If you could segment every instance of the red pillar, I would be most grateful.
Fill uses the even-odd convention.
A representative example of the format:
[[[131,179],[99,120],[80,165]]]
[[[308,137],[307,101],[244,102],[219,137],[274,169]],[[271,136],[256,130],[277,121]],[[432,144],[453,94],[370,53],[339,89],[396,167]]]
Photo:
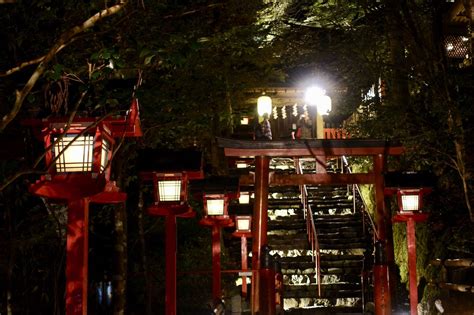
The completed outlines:
[[[276,295],[275,286],[275,272],[271,265],[264,268],[260,269],[261,285],[261,290],[262,294],[260,304],[260,314],[271,315],[275,315],[275,310],[276,304],[275,299]]]
[[[247,258],[247,239],[245,236],[241,236],[241,266],[242,270],[246,271],[248,267]],[[247,277],[243,275],[242,280],[242,297],[245,298],[247,297]]]
[[[415,222],[411,217],[407,221],[407,238],[408,256],[409,278],[410,305],[410,315],[416,315],[418,314],[417,310],[418,298],[417,284],[416,261],[416,249]]]
[[[375,190],[376,210],[376,226],[380,243],[380,247],[378,250],[386,257],[388,251],[393,250],[388,248],[386,243],[387,237],[387,218],[384,201],[384,180],[383,175],[385,159],[383,154],[378,154],[374,159]],[[375,311],[376,315],[391,315],[391,299],[388,269],[388,264],[385,259],[374,267],[374,295]]]
[[[68,202],[68,208],[67,239],[66,260],[66,315],[87,315],[87,309],[88,270],[88,232],[89,210],[89,198],[84,198]]]
[[[252,314],[260,313],[260,301],[261,297],[260,286],[260,274],[259,274],[261,258],[261,252],[262,246],[267,244],[268,195],[269,181],[269,158],[265,156],[257,156],[255,159],[255,187],[254,214],[252,231],[253,235],[252,254],[252,269],[257,271],[254,275],[252,283],[252,298],[251,302],[252,308]]]
[[[166,239],[165,250],[166,259],[165,266],[166,273],[165,280],[166,287],[165,296],[165,315],[176,315],[176,273],[177,269],[176,264],[176,240],[177,242],[176,233],[176,215],[170,214],[165,216],[166,233],[165,234]]]
[[[220,251],[221,251],[220,247],[221,227],[216,224],[212,226],[212,263],[213,285],[212,291],[213,299],[221,299],[221,262]]]

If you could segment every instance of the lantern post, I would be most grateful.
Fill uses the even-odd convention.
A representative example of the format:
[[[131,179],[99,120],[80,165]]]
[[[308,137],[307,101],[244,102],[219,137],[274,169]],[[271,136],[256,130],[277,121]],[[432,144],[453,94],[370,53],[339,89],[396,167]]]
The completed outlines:
[[[252,228],[252,217],[247,215],[248,216],[241,216],[235,216],[235,222],[236,230],[232,235],[235,237],[240,237],[241,241],[241,268],[244,273],[247,271],[248,267],[247,246],[247,238],[252,236],[251,226]],[[247,297],[247,276],[244,274],[242,276],[242,297],[245,298]]]
[[[188,185],[190,180],[202,179],[204,175],[202,169],[202,153],[192,150],[174,151],[144,150],[141,154],[139,161],[142,168],[140,175],[142,181],[153,180],[153,195],[154,203],[147,207],[148,214],[154,216],[165,216],[165,315],[177,315],[177,309],[177,218],[191,218],[195,217],[195,213],[188,203]],[[149,169],[159,169],[159,171],[153,171]]]
[[[215,177],[207,179],[203,183],[203,194],[202,194],[204,213],[204,217],[200,221],[201,225],[210,227],[212,232],[212,275],[213,279],[212,292],[212,296],[214,300],[222,298],[221,289],[221,232],[222,228],[234,226],[234,221],[229,215],[228,208],[230,200],[238,198],[238,178],[235,179],[235,182],[228,178]]]
[[[392,223],[406,223],[407,245],[408,260],[409,282],[410,308],[410,315],[418,315],[417,307],[418,303],[417,275],[416,270],[416,222],[425,222],[428,218],[428,213],[422,212],[423,204],[423,196],[431,192],[431,188],[427,187],[416,187],[413,184],[408,186],[402,184],[397,187],[385,187],[385,195],[396,195],[398,203],[398,211],[392,218]],[[413,178],[418,175],[414,173],[405,174],[405,178]]]
[[[88,275],[88,243],[89,203],[121,203],[126,201],[126,195],[110,179],[110,165],[116,138],[129,137],[138,137],[142,135],[139,118],[138,105],[138,100],[133,99],[129,110],[126,116],[111,117],[103,119],[94,117],[56,117],[45,119],[28,119],[21,121],[23,125],[32,127],[37,137],[44,142],[45,154],[46,174],[41,176],[39,180],[29,187],[29,191],[35,195],[68,205],[66,264],[66,315],[87,315]]]

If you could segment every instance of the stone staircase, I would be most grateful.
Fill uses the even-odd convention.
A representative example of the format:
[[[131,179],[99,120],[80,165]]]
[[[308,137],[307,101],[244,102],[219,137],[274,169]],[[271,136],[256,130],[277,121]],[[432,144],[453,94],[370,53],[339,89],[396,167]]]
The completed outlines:
[[[273,254],[278,253],[281,257],[281,264],[284,277],[284,305],[286,314],[363,314],[363,306],[366,302],[363,297],[362,278],[364,267],[364,256],[366,249],[370,246],[370,242],[363,232],[362,216],[358,213],[353,213],[353,205],[352,196],[346,186],[313,186],[308,188],[308,202],[312,209],[320,247],[321,293],[319,297],[314,263],[306,232],[306,221],[300,199],[299,187],[287,187],[271,188],[269,194],[268,242]]]

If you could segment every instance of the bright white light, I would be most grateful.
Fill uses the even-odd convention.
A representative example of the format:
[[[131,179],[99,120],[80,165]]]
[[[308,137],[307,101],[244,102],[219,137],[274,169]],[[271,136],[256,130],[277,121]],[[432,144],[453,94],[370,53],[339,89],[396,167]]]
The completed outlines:
[[[310,87],[306,90],[305,97],[305,101],[310,105],[317,105],[317,103],[320,97],[326,94],[326,92],[325,90],[315,86],[311,87]]]
[[[331,98],[328,96],[324,95],[322,96],[321,96],[319,101],[317,105],[317,110],[319,114],[324,115],[328,115],[329,113],[332,109],[332,105]]]
[[[249,118],[247,117],[242,117],[240,121],[240,124],[243,125],[248,125],[249,123]]]
[[[245,168],[247,168],[247,164],[244,162],[237,162],[236,165],[236,167],[240,169]]]
[[[403,211],[418,211],[419,209],[419,196],[417,195],[402,195],[401,198]]]
[[[239,204],[249,204],[250,200],[250,196],[248,192],[241,192],[239,198]]]
[[[181,193],[181,181],[179,180],[165,180],[161,181],[158,181],[159,197],[159,198],[161,202],[166,201],[180,201]]]
[[[236,230],[239,231],[249,231],[250,229],[250,219],[246,218],[239,218],[236,220],[237,222],[236,226],[237,224]]]
[[[446,50],[449,51],[453,50],[454,48],[453,44],[449,43],[446,45]]]
[[[326,92],[325,90],[318,87],[309,87],[306,91],[305,96],[305,100],[309,105],[318,107],[317,108],[317,110],[320,115],[328,115],[332,108],[332,103],[330,97],[326,95],[325,96]]]
[[[224,213],[224,199],[207,199],[207,214],[212,216],[213,215],[217,216],[219,215],[223,215]]]
[[[272,101],[270,97],[265,95],[263,95],[259,97],[257,101],[257,108],[258,114],[259,116],[263,116],[263,115],[268,113],[269,117],[272,112]]]

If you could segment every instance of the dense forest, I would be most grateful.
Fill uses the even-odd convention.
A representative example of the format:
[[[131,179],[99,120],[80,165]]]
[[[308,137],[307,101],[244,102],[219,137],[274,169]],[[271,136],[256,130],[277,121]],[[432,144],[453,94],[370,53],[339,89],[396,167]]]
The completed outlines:
[[[139,98],[143,137],[124,141],[112,162],[112,178],[128,196],[126,205],[95,205],[91,207],[89,264],[90,312],[96,314],[160,314],[164,307],[164,220],[146,215],[144,205],[153,188],[139,181],[137,160],[142,149],[181,149],[193,147],[204,153],[206,175],[226,174],[226,163],[217,147],[215,138],[231,136],[242,115],[253,115],[256,109],[248,106],[246,90],[268,86],[296,86],[307,78],[329,82],[332,88],[345,92],[333,103],[334,113],[346,117],[357,111],[357,118],[346,125],[353,137],[400,140],[407,152],[401,159],[390,162],[400,169],[431,172],[436,176],[435,189],[426,202],[430,221],[418,227],[418,274],[423,300],[427,303],[450,296],[434,284],[442,272],[430,263],[433,259],[474,258],[474,188],[472,151],[474,79],[472,68],[472,1],[455,1],[464,5],[466,18],[457,31],[466,37],[464,56],[453,59],[445,54],[446,14],[454,4],[443,0],[258,1],[254,0],[204,1],[196,0],[132,1],[15,0],[8,3],[0,2],[1,39],[0,62],[0,253],[0,314],[64,314],[66,230],[67,206],[31,195],[27,188],[46,172],[40,144],[20,122],[26,118],[77,115],[105,116],[126,111],[133,97]],[[209,230],[201,227],[193,220],[178,220],[178,271],[209,271],[211,263]],[[178,310],[184,312],[206,307],[210,297],[211,275],[196,272],[178,275]],[[402,285],[407,283],[405,232],[402,227],[394,226],[395,254]],[[113,303],[97,303],[99,288],[113,288]],[[223,268],[231,269],[238,263],[229,259],[223,251]],[[192,207],[201,215],[201,205],[197,201]],[[363,97],[371,88],[374,93],[371,98]]]

